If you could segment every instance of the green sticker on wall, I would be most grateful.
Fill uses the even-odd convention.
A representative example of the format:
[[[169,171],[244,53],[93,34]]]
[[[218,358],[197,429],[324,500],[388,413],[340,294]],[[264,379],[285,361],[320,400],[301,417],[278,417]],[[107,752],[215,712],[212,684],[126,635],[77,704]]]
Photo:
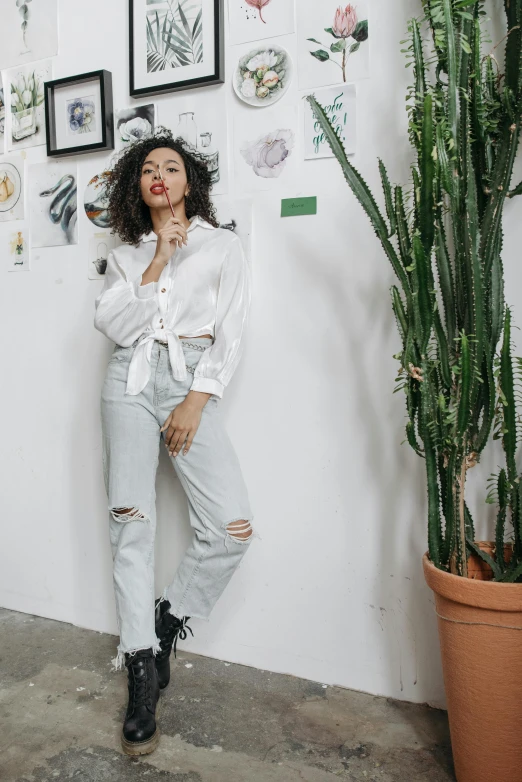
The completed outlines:
[[[290,198],[281,200],[281,216],[305,215],[317,213],[317,197],[313,196],[314,197]]]

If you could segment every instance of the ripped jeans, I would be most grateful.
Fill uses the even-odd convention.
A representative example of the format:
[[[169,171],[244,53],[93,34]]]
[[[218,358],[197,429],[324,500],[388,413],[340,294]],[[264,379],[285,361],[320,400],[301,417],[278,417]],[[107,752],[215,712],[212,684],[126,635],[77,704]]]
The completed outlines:
[[[152,647],[154,655],[161,649],[155,632],[154,549],[156,524],[155,483],[160,447],[165,434],[159,430],[173,409],[184,400],[190,389],[194,370],[204,350],[214,341],[207,336],[181,340],[187,368],[187,380],[177,382],[172,375],[167,346],[155,340],[152,347],[150,380],[138,395],[125,395],[128,369],[136,343],[129,347],[116,346],[108,364],[101,395],[102,446],[103,471],[108,500],[110,539],[113,562],[113,581],[120,642],[113,663],[115,669],[124,669],[124,653]],[[160,597],[171,602],[170,612],[181,619],[186,616],[206,620],[256,534],[250,524],[253,518],[247,491],[237,456],[222,420],[218,397],[211,396],[203,408],[199,425],[188,453],[184,456],[183,449],[170,458],[187,497],[190,523],[195,534],[171,582]]]

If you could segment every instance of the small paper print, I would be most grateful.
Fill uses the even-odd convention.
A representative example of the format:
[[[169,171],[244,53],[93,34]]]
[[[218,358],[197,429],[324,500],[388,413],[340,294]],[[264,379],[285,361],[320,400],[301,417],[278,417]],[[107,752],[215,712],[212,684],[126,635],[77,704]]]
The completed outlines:
[[[230,43],[233,45],[278,36],[291,34],[295,32],[294,10],[294,0],[228,0]]]
[[[273,189],[280,185],[285,185],[292,181],[294,185],[299,177],[299,171],[296,150],[296,110],[292,105],[288,107],[267,109],[254,117],[249,114],[235,119],[235,167],[241,187],[248,191]]]
[[[120,149],[127,147],[134,142],[150,137],[154,133],[155,125],[155,104],[150,104],[116,111],[116,140],[117,148]]]
[[[354,154],[356,150],[356,90],[355,85],[349,85],[345,87],[341,86],[319,90],[314,93],[317,102],[321,105],[343,146],[347,155]],[[309,102],[304,100],[304,135],[305,159],[330,157],[334,154],[325,138],[322,128]]]
[[[120,245],[121,241],[118,237],[107,232],[99,232],[90,237],[89,246],[89,254],[88,279],[103,279],[106,273],[107,261],[109,251]]]
[[[371,0],[360,0],[355,4],[349,4],[343,7],[330,0],[324,0],[320,3],[298,4],[298,72],[300,89],[339,84],[344,84],[369,77],[370,69],[368,12]]]
[[[28,178],[30,196],[31,216],[31,247],[43,247],[78,244],[77,217],[77,165],[70,162],[40,163],[30,165]]]
[[[19,220],[24,218],[24,161],[21,155],[15,155],[8,157],[0,158],[0,222],[15,220]]]
[[[27,65],[23,65],[6,72],[7,77],[4,83],[4,92],[6,99],[6,105],[10,100],[10,133],[8,139],[8,146],[11,152],[24,148],[46,144],[44,97],[44,82],[51,80],[52,76],[52,60],[47,60]]]
[[[12,232],[8,235],[8,246],[7,250],[8,266],[8,271],[21,271],[29,269],[29,249],[26,237],[26,230],[25,226],[20,226],[20,230]]]

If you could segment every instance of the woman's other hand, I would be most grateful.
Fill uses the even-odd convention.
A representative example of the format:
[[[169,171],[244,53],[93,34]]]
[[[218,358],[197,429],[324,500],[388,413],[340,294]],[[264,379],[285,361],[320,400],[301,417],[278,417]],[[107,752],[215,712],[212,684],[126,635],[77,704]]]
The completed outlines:
[[[177,405],[167,418],[159,432],[167,431],[164,437],[166,446],[171,456],[177,456],[186,440],[186,445],[182,455],[185,455],[190,448],[195,435],[201,421],[202,409],[201,405],[194,405],[186,400]]]

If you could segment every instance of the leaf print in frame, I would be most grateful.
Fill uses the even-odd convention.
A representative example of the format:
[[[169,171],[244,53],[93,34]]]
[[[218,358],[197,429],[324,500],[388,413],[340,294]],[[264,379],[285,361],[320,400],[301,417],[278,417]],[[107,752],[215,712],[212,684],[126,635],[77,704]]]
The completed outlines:
[[[129,31],[129,93],[131,97],[151,96],[155,94],[178,91],[224,83],[225,64],[224,47],[224,10],[225,0],[130,0]]]
[[[203,41],[202,8],[201,0],[149,0],[146,20],[147,48],[147,71],[150,72],[196,64],[203,61]]]

